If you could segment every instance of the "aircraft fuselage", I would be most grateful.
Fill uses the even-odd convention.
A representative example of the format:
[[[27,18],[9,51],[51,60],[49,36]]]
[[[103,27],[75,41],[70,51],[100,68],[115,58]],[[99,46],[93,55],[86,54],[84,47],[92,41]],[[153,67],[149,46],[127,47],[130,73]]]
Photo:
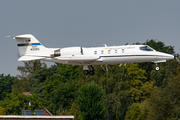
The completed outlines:
[[[161,62],[172,59],[175,57],[172,55],[160,52],[158,52],[146,45],[125,45],[123,46],[116,46],[102,47],[98,47],[86,48],[76,47],[62,48],[61,51],[61,56],[59,56],[54,59],[55,58],[49,58],[45,60],[50,61],[52,61],[60,63],[68,63],[74,65],[83,65],[81,64],[96,65],[109,64],[128,63],[147,62]],[[149,49],[145,49],[146,46]]]

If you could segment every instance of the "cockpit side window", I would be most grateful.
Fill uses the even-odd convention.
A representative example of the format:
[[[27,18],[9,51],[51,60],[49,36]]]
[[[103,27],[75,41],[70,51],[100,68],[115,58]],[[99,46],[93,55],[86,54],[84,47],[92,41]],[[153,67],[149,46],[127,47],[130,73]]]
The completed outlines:
[[[144,47],[140,47],[140,50],[147,51],[155,51],[153,49],[147,46],[142,46]]]

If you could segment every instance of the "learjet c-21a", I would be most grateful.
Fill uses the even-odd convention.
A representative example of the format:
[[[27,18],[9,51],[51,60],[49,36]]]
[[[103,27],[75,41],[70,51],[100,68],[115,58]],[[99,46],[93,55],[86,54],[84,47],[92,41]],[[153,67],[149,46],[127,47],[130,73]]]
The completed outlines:
[[[157,65],[157,63],[162,62],[166,62],[166,60],[174,59],[174,56],[172,55],[156,51],[147,45],[133,45],[113,46],[109,46],[105,45],[104,47],[94,47],[88,48],[82,47],[78,47],[56,48],[47,48],[42,45],[33,35],[29,34],[23,34],[25,35],[12,36],[8,36],[6,37],[11,37],[17,41],[17,45],[19,50],[20,57],[17,61],[27,61],[38,60],[65,64],[78,65],[83,65],[83,72],[85,75],[90,74],[90,75],[94,75],[94,69],[93,65],[102,65],[124,63],[131,63],[148,62],[152,62],[156,63],[156,69],[158,72],[159,68]],[[88,65],[90,65],[90,69],[89,71]]]

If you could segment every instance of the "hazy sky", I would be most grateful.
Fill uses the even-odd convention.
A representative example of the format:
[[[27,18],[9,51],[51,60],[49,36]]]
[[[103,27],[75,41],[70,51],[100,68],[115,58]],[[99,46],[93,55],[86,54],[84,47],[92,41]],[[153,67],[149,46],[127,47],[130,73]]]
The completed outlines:
[[[3,36],[14,36],[22,34],[33,34],[45,47],[58,47],[81,46],[85,47],[96,46],[102,46],[102,44],[113,45],[122,45],[126,43],[132,44],[136,42],[142,43],[149,39],[156,39],[165,43],[165,45],[170,45],[175,47],[175,52],[180,54],[180,49],[179,45],[180,41],[180,0],[110,0],[73,0],[24,0],[1,0],[0,3],[0,55],[1,55],[0,62],[0,74],[4,73],[5,75],[9,74],[14,76],[20,73],[16,70],[18,66],[22,66],[24,62],[18,62],[18,51],[16,41],[10,38],[6,38]]]

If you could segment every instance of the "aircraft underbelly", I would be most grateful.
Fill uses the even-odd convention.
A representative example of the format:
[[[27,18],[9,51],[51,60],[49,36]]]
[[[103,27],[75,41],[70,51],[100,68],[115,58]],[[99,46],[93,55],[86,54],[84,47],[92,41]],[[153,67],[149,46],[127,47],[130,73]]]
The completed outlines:
[[[128,63],[143,62],[150,62],[154,60],[154,57],[152,56],[125,56],[123,57],[104,57],[103,59],[103,63],[107,63],[111,64],[114,63],[112,64],[121,63]]]

